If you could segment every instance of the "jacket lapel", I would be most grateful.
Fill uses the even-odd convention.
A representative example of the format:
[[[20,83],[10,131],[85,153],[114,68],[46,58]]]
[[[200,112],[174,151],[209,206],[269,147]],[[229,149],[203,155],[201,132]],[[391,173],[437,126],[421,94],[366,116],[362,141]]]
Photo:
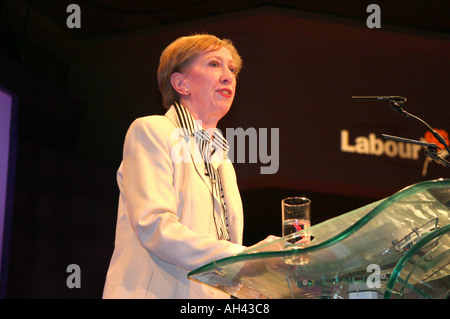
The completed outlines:
[[[199,146],[196,142],[195,137],[191,136],[184,136],[184,137],[189,149],[191,157],[197,172],[200,176],[208,188],[211,193],[212,193],[212,187],[210,178],[205,174],[206,170],[204,162],[202,156],[200,152]]]

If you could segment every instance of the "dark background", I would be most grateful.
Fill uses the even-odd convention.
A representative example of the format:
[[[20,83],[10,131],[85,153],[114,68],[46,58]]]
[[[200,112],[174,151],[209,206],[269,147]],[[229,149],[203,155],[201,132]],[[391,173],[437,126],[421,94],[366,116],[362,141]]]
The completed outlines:
[[[404,109],[422,118],[436,128],[450,130],[448,115],[450,48],[448,34],[448,1],[377,1],[381,9],[381,29],[368,29],[366,23],[368,1],[226,1],[95,1],[2,0],[0,4],[0,85],[18,95],[18,140],[7,298],[100,298],[113,244],[118,195],[115,174],[120,163],[123,141],[127,128],[135,117],[164,113],[156,82],[156,70],[160,53],[176,37],[197,32],[207,32],[232,39],[245,63],[239,78],[237,95],[231,111],[219,124],[224,131],[228,128],[279,128],[279,171],[270,175],[259,174],[262,163],[235,163],[245,211],[245,244],[253,244],[270,234],[281,235],[280,200],[285,197],[299,195],[312,199],[312,220],[314,224],[360,207],[420,181],[449,176],[449,170],[430,162],[426,175],[421,174],[425,159],[422,152],[417,160],[341,152],[340,133],[344,129],[350,132],[349,143],[354,144],[356,137],[383,133],[414,139],[424,138],[426,129],[422,124],[395,114],[386,102],[354,102],[352,95],[400,95],[409,98]],[[66,27],[67,7],[72,2],[81,7],[81,29],[70,29]],[[81,267],[81,288],[68,289],[66,267],[75,263]]]

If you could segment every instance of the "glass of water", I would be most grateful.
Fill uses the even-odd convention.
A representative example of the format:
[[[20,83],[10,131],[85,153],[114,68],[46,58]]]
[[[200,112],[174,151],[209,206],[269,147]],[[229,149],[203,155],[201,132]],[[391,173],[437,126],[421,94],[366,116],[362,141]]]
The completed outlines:
[[[301,235],[296,233],[309,228],[311,224],[310,220],[311,200],[305,197],[289,197],[282,200],[281,204],[282,206],[282,236],[287,238],[286,239],[283,244],[284,249],[297,249],[302,248],[310,243],[310,236],[307,232],[302,232]],[[293,264],[300,264],[309,262],[305,259],[305,256],[291,256],[284,261]]]

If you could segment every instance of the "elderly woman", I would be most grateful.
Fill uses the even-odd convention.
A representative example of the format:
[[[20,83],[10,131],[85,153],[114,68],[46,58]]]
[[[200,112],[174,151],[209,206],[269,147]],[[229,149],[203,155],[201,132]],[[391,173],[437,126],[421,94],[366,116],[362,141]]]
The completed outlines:
[[[242,205],[233,166],[227,157],[228,143],[216,128],[217,122],[230,110],[236,90],[236,78],[242,66],[242,61],[233,44],[228,40],[205,34],[178,38],[162,52],[158,73],[158,81],[164,104],[168,111],[164,116],[148,116],[135,120],[128,130],[124,145],[123,161],[116,175],[120,192],[115,248],[107,275],[103,298],[223,298],[229,296],[208,286],[191,281],[187,277],[188,272],[209,262],[244,251],[246,247],[242,246],[243,220]],[[259,245],[272,240],[271,235]]]

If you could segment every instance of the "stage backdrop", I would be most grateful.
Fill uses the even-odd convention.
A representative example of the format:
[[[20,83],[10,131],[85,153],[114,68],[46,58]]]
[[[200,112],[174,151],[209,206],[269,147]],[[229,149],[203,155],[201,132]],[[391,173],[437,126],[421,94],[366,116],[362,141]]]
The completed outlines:
[[[72,93],[89,105],[81,130],[79,149],[80,153],[119,161],[124,134],[131,121],[138,116],[163,113],[156,81],[156,72],[159,55],[165,46],[178,36],[199,32],[207,32],[232,39],[244,59],[244,67],[238,80],[237,95],[231,111],[219,124],[236,149],[232,150],[241,189],[270,186],[377,198],[388,195],[408,185],[427,179],[449,176],[449,170],[435,163],[427,163],[422,148],[382,139],[381,133],[417,140],[427,139],[426,127],[419,122],[402,117],[390,109],[388,102],[364,102],[351,100],[353,95],[397,95],[407,97],[405,109],[423,119],[446,135],[450,130],[450,123],[448,115],[450,46],[448,39],[418,33],[413,30],[397,30],[384,25],[379,29],[369,29],[364,22],[336,21],[328,18],[268,8],[220,17],[104,39],[93,43],[81,51],[77,63],[72,63],[69,74]],[[247,135],[246,148],[238,147],[237,128]]]

